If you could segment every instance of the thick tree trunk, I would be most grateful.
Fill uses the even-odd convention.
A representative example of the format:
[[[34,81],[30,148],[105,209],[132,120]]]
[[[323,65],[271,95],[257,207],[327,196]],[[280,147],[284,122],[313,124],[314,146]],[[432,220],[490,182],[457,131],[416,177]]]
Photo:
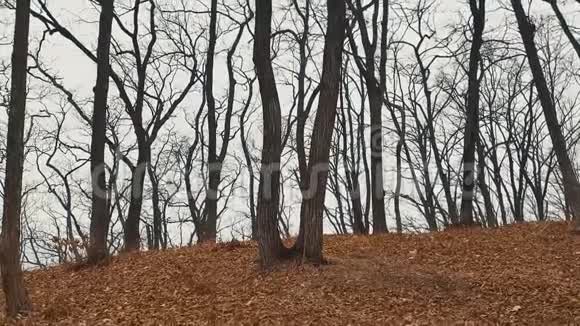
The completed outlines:
[[[125,244],[124,251],[136,251],[140,250],[141,243],[140,232],[140,217],[143,200],[143,190],[147,165],[149,161],[149,145],[145,144],[139,144],[138,164],[132,172],[130,202],[128,214],[125,225],[125,231],[124,238]]]
[[[202,229],[198,231],[198,242],[216,242],[217,209],[218,191],[220,178],[221,164],[217,155],[217,129],[216,106],[213,92],[214,72],[214,61],[217,36],[217,0],[212,0],[211,3],[209,33],[208,49],[206,59],[206,70],[205,93],[208,111],[208,185],[205,203],[207,212],[206,220],[202,222]]]
[[[382,109],[383,97],[387,95],[387,62],[388,38],[389,0],[382,0],[382,12],[381,31],[380,52],[379,75],[380,75],[379,82],[379,89],[381,94],[379,102],[381,103],[381,108],[379,111],[382,119]],[[388,232],[384,207],[384,189],[383,192],[383,203],[382,201],[383,211],[379,221],[373,223],[379,223],[379,229],[373,229],[381,233]],[[395,197],[395,206],[398,206],[399,197]],[[396,207],[397,212],[398,207]],[[398,216],[400,219],[400,214]]]
[[[322,253],[323,243],[323,216],[329,161],[330,148],[337,111],[336,103],[338,99],[342,61],[343,43],[345,32],[345,5],[344,0],[329,0],[327,4],[328,22],[325,40],[320,98],[313,129],[312,139],[317,139],[311,145],[308,169],[310,183],[307,196],[303,200],[304,206],[305,234],[303,257],[312,263],[323,263]]]
[[[567,146],[557,116],[556,108],[552,100],[552,95],[547,85],[542,67],[534,40],[534,28],[530,22],[522,6],[521,0],[510,0],[516,16],[521,37],[525,47],[526,53],[541,104],[543,109],[544,115],[552,141],[554,150],[559,163],[565,195],[569,201],[575,220],[575,231],[580,233],[580,186],[571,161],[567,151]]]
[[[464,134],[463,161],[463,173],[461,215],[460,222],[463,226],[470,226],[474,225],[473,209],[473,199],[475,191],[475,173],[476,169],[475,160],[475,154],[479,133],[479,105],[480,91],[479,93],[480,80],[478,74],[478,70],[480,62],[480,51],[483,41],[483,33],[485,25],[485,0],[469,0],[473,21],[473,38],[470,53],[468,79],[468,89],[466,111],[466,124]]]
[[[91,154],[92,202],[92,214],[90,226],[90,238],[87,252],[89,264],[96,264],[108,255],[107,244],[107,238],[110,220],[110,216],[107,211],[107,197],[105,167],[105,149],[107,114],[107,100],[108,96],[110,67],[109,60],[113,14],[114,0],[102,0],[101,7],[97,53],[97,79],[94,91],[94,107],[92,125]]]
[[[28,313],[31,309],[31,304],[26,290],[22,273],[20,257],[21,233],[21,222],[20,218],[22,201],[22,181],[24,154],[24,139],[23,141],[26,106],[28,45],[30,9],[30,0],[18,0],[16,4],[16,15],[12,61],[11,86],[11,95],[8,114],[7,151],[2,228],[0,239],[0,264],[7,316],[13,318],[19,315]]]
[[[266,267],[271,265],[281,258],[284,253],[285,248],[281,240],[277,224],[280,193],[280,182],[281,136],[281,119],[280,104],[271,59],[270,48],[272,5],[272,0],[256,0],[255,32],[254,37],[254,51],[253,58],[258,79],[262,104],[263,126],[263,143],[261,163],[260,180],[258,189],[257,212],[256,219],[259,249],[259,254],[262,266]]]
[[[371,202],[372,210],[373,234],[380,234],[388,231],[386,223],[384,198],[385,196],[384,190],[383,169],[383,141],[382,118],[382,97],[380,89],[374,79],[367,81],[370,106],[370,116],[371,126],[370,130],[371,148],[371,163],[370,161],[372,196]]]

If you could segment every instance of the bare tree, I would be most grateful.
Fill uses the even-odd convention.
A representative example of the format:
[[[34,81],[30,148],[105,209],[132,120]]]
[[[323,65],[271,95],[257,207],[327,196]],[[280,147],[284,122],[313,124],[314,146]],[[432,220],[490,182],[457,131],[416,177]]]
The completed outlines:
[[[174,39],[161,39],[160,23],[157,21],[159,12],[155,0],[138,1],[126,8],[127,12],[132,12],[132,19],[129,23],[115,12],[113,18],[123,35],[129,39],[129,46],[113,37],[112,45],[115,52],[114,61],[120,68],[109,70],[110,76],[115,85],[125,111],[130,119],[137,145],[137,160],[134,164],[128,158],[122,161],[128,164],[132,172],[130,199],[130,203],[124,229],[125,250],[139,250],[141,244],[140,231],[141,210],[143,205],[143,194],[147,165],[151,158],[151,148],[161,130],[185,99],[194,85],[199,79],[197,67],[195,41],[189,37],[188,42],[180,42],[176,45]],[[45,1],[39,0],[40,12],[32,11],[31,14],[40,21],[52,32],[57,32],[80,50],[93,62],[98,62],[97,57],[52,14]],[[165,86],[174,80],[170,77],[182,72],[187,74],[185,85],[180,89]],[[146,30],[141,29],[140,14],[141,10],[148,7],[149,11]],[[167,55],[174,55],[183,63],[177,67],[164,60]],[[169,94],[150,94],[150,88],[160,92],[165,91]],[[153,70],[158,78],[157,82],[152,79],[153,75],[147,74]],[[150,119],[146,119],[144,111],[149,111]],[[174,51],[170,46],[177,46],[180,50]]]
[[[354,20],[360,29],[360,37],[362,42],[364,54],[364,60],[359,56],[352,24],[347,27],[350,47],[354,53],[355,61],[365,81],[369,98],[371,127],[370,131],[371,149],[371,163],[370,167],[371,173],[373,228],[373,233],[383,233],[388,231],[386,223],[384,198],[383,161],[383,132],[382,113],[383,95],[386,85],[386,77],[376,78],[376,71],[375,54],[377,47],[379,34],[378,30],[379,0],[373,0],[370,6],[363,6],[360,0],[355,1],[347,0],[347,4],[354,16]],[[386,43],[381,43],[381,67],[383,75],[385,71],[383,67],[386,54]],[[365,9],[373,7],[369,32],[365,17]],[[383,25],[382,42],[386,42],[386,25]],[[383,21],[386,22],[387,12],[383,8]],[[388,10],[388,2],[384,0],[385,6]]]
[[[262,104],[263,130],[263,139],[260,178],[258,190],[257,211],[256,220],[261,264],[266,267],[272,265],[284,255],[285,248],[281,240],[277,224],[277,220],[280,195],[280,160],[282,148],[281,120],[280,103],[273,70],[270,50],[272,7],[272,0],[256,0],[255,7],[254,61],[258,80]]]
[[[580,186],[568,153],[566,142],[561,130],[551,92],[548,87],[540,61],[534,39],[535,31],[535,27],[526,14],[520,0],[510,0],[516,17],[520,33],[526,52],[530,68],[532,72],[539,99],[542,106],[546,122],[560,167],[565,195],[572,209],[575,220],[575,231],[580,233]]]
[[[304,200],[304,216],[305,222],[304,235],[304,250],[302,254],[305,259],[314,263],[323,263],[322,253],[323,243],[323,217],[329,161],[330,148],[337,112],[337,102],[340,88],[343,46],[346,25],[345,16],[346,6],[344,0],[328,0],[327,5],[327,27],[325,39],[323,66],[318,109],[316,115],[312,137],[316,142],[311,145],[308,166],[308,195]]]
[[[109,73],[110,67],[109,58],[113,18],[114,0],[100,0],[101,7],[97,53],[97,79],[95,89],[94,106],[92,124],[91,157],[92,201],[89,247],[87,249],[88,262],[94,264],[100,261],[107,256],[107,235],[110,221],[107,209],[107,199],[105,168],[105,147],[107,112],[107,105],[109,82]]]
[[[30,0],[23,0],[16,3],[16,17],[12,58],[11,91],[8,115],[6,174],[5,173],[2,231],[0,237],[0,265],[3,289],[5,295],[7,316],[13,318],[19,315],[28,313],[31,309],[31,303],[26,290],[22,273],[20,249],[21,241],[22,180],[24,157],[24,136],[27,95],[27,69],[30,17]]]
[[[479,88],[480,80],[478,70],[480,63],[480,50],[483,43],[483,33],[485,26],[485,0],[470,0],[469,4],[472,15],[473,23],[473,33],[470,53],[468,79],[468,85],[466,109],[466,122],[464,136],[463,159],[463,179],[461,213],[461,224],[465,226],[470,226],[474,224],[473,211],[473,198],[475,187],[475,153],[479,136],[479,104],[480,92]],[[478,159],[482,160],[483,156]]]

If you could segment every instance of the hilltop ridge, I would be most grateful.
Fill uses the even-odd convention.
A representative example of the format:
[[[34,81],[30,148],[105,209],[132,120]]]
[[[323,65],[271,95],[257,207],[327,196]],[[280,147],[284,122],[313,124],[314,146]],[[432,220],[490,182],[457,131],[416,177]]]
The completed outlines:
[[[516,225],[492,230],[457,230],[416,235],[352,236],[326,236],[325,241],[325,254],[330,263],[322,267],[303,266],[290,262],[270,272],[260,271],[256,264],[256,244],[249,242],[195,247],[122,255],[114,258],[105,266],[77,270],[62,266],[26,273],[26,281],[35,309],[34,314],[19,323],[37,325],[100,325],[307,324],[411,324],[465,322],[488,323],[551,324],[580,323],[580,242],[568,233],[564,222]]]

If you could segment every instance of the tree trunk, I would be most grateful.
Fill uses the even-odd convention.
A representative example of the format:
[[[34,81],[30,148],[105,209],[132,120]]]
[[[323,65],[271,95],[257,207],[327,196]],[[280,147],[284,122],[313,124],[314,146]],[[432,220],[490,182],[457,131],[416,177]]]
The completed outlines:
[[[280,193],[280,183],[281,137],[281,119],[280,104],[271,60],[270,47],[272,4],[272,0],[255,0],[256,8],[253,58],[258,79],[262,104],[263,126],[263,142],[260,177],[258,193],[256,223],[257,227],[260,260],[263,267],[268,267],[281,258],[285,250],[284,246],[281,240],[277,224]]]
[[[153,227],[151,233],[151,243],[153,245],[148,248],[158,250],[161,248],[163,236],[162,227],[162,214],[160,206],[159,182],[157,179],[154,168],[152,167],[150,162],[148,167],[148,171],[149,177],[151,184],[151,194],[153,214]]]
[[[247,169],[249,177],[248,193],[249,197],[249,205],[251,225],[251,240],[257,240],[256,212],[254,192],[255,185],[254,178],[254,169],[250,151],[247,144],[246,131],[245,126],[246,118],[253,96],[253,85],[255,80],[251,80],[248,84],[249,90],[247,99],[240,117],[240,139]]]
[[[145,179],[146,168],[149,161],[149,144],[144,144],[138,140],[139,152],[137,165],[132,172],[130,200],[129,210],[125,225],[125,231],[124,238],[125,244],[124,251],[136,251],[140,250],[141,243],[140,234],[140,217],[143,200],[143,190]]]
[[[208,175],[208,185],[205,203],[206,205],[207,215],[206,219],[203,223],[202,230],[198,230],[198,242],[216,242],[217,211],[218,189],[220,177],[221,165],[218,159],[217,152],[217,124],[215,98],[213,93],[214,71],[214,61],[216,42],[217,37],[216,33],[217,25],[217,0],[212,0],[211,4],[208,47],[205,71],[206,75],[205,88],[208,111]]]
[[[373,228],[373,234],[377,234],[384,233],[388,231],[386,223],[384,197],[385,197],[383,175],[383,151],[382,114],[382,97],[380,89],[376,84],[376,80],[367,81],[370,106],[370,115],[371,127],[370,131],[371,147],[371,160],[370,164],[371,174],[372,200],[371,199]]]
[[[521,37],[524,44],[528,60],[533,76],[536,87],[555,152],[559,163],[562,176],[562,180],[565,194],[570,203],[575,220],[575,231],[580,233],[580,186],[571,161],[567,151],[567,147],[557,116],[555,105],[552,100],[552,95],[547,85],[542,67],[534,40],[534,28],[528,19],[522,6],[521,0],[511,0],[512,5],[516,16]]]
[[[477,142],[478,164],[478,174],[477,178],[478,186],[481,192],[484,201],[486,221],[487,227],[497,227],[497,219],[493,205],[491,195],[486,179],[485,173],[486,167],[484,149],[480,139]]]
[[[404,139],[401,135],[396,147],[396,183],[394,195],[394,208],[395,212],[396,224],[397,233],[401,234],[403,230],[402,224],[402,220],[400,208],[401,185],[402,183],[402,159],[401,155]]]
[[[475,154],[479,133],[479,101],[480,95],[479,91],[480,81],[478,74],[478,69],[480,61],[480,51],[483,41],[483,33],[485,25],[485,0],[471,0],[469,2],[473,20],[473,38],[471,46],[470,54],[468,78],[468,88],[466,114],[466,123],[464,135],[463,162],[463,176],[461,213],[460,223],[464,226],[470,226],[474,225],[473,210],[473,200],[475,189]]]
[[[107,197],[105,167],[105,149],[107,114],[107,100],[108,96],[110,67],[109,60],[113,14],[114,0],[104,0],[100,2],[102,7],[100,15],[98,45],[97,50],[97,79],[95,89],[94,107],[92,125],[91,154],[92,202],[92,214],[90,226],[90,239],[87,254],[89,263],[94,264],[100,261],[108,255],[107,244],[107,239],[110,217],[107,211]]]
[[[0,239],[0,262],[2,282],[5,298],[7,316],[13,318],[19,315],[28,313],[31,309],[31,304],[26,290],[22,273],[20,257],[21,233],[21,223],[20,219],[22,200],[22,181],[24,154],[24,142],[23,137],[26,112],[27,70],[30,7],[30,0],[18,0],[16,4],[16,15],[12,61],[11,86],[11,93],[8,116],[7,146],[6,151],[7,155],[6,166],[2,228]]]
[[[329,161],[329,153],[337,110],[336,104],[338,99],[342,61],[343,43],[345,32],[345,5],[344,0],[329,0],[327,4],[328,20],[324,50],[323,65],[319,103],[314,124],[312,136],[316,141],[312,143],[309,158],[308,175],[310,182],[307,195],[303,200],[304,206],[305,235],[303,257],[312,263],[322,263],[323,233],[323,216]]]

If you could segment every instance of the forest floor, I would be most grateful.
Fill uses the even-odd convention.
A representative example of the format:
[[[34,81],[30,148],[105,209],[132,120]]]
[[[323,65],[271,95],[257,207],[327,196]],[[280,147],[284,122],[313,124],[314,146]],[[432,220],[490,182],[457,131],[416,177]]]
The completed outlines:
[[[259,271],[256,262],[256,243],[226,244],[123,255],[116,257],[106,266],[78,270],[63,266],[26,273],[26,281],[35,309],[34,314],[19,323],[30,325],[224,325],[284,324],[369,325],[392,324],[398,325],[443,324],[473,322],[477,324],[580,324],[580,240],[570,234],[563,223],[517,225],[493,230],[457,230],[419,235],[349,236],[329,236],[325,238],[325,254],[330,264],[319,267],[288,263],[270,272]],[[3,297],[0,306],[3,311]]]

